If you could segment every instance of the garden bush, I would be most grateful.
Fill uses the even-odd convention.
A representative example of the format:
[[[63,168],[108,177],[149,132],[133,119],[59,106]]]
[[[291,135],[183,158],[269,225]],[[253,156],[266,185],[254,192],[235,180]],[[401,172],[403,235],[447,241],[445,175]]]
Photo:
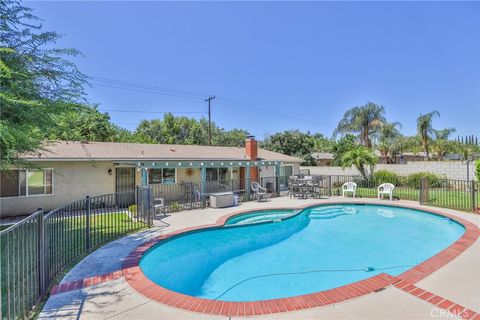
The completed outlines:
[[[395,185],[395,186],[399,186],[401,181],[401,180],[400,176],[393,172],[386,170],[380,170],[373,173],[372,180],[375,185],[379,185],[383,183],[391,183]]]
[[[427,172],[419,172],[411,174],[407,177],[407,185],[412,188],[419,189],[420,187],[420,182],[423,177],[427,179],[429,187],[431,188],[440,187],[442,184],[443,179],[439,176],[435,174]]]
[[[137,205],[135,204],[133,204],[129,206],[128,209],[130,213],[131,213],[133,217],[136,217],[137,213]]]
[[[171,202],[168,206],[168,211],[172,212],[176,212],[181,210],[180,204],[176,201]]]

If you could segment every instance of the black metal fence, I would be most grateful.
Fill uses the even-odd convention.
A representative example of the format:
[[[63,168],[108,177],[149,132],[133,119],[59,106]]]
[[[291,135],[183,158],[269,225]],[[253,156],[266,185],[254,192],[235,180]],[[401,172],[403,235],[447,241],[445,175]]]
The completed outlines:
[[[281,191],[288,188],[288,177],[263,177],[256,179],[231,179],[200,182],[171,183],[161,184],[151,184],[153,194],[154,202],[164,201],[164,212],[170,212],[202,208],[208,206],[209,196],[214,193],[225,192],[232,192],[238,196],[240,201],[248,201],[253,199],[253,191],[251,188],[251,182],[258,182],[261,186],[265,188],[271,197],[279,197]]]
[[[114,239],[145,227],[151,226],[153,222],[153,207],[156,198],[162,198],[167,212],[206,207],[208,203],[208,196],[213,193],[230,191],[238,195],[241,202],[253,199],[252,180],[247,179],[230,180],[168,184],[156,184],[145,187],[138,187],[136,191],[131,191],[92,197],[73,202],[51,211],[46,215],[40,210],[18,223],[0,232],[0,294],[1,298],[0,319],[17,319],[27,317],[40,299],[46,295],[48,289],[62,272],[89,252]],[[417,201],[422,204],[469,211],[479,211],[479,182],[443,179],[434,182],[423,179],[415,182],[402,177],[395,180],[394,198]],[[385,181],[372,181],[359,176],[315,176],[319,183],[321,196],[342,196],[342,185],[350,180],[357,184],[356,197],[376,198],[378,185]],[[288,177],[263,177],[256,180],[273,197],[279,197],[282,191],[288,189]]]
[[[40,210],[18,223],[0,232],[1,261],[0,282],[1,303],[0,318],[5,319],[19,319],[28,317],[34,307],[42,297],[46,295],[49,288],[60,274],[68,267],[93,250],[114,239],[145,227],[151,226],[153,222],[153,203],[151,188],[147,187],[138,187],[136,191],[132,191],[91,197],[76,201],[51,211],[46,215]]]
[[[421,204],[467,211],[478,211],[480,206],[479,187],[479,181],[474,181],[446,179],[437,179],[434,181],[429,181],[426,177],[415,181],[406,177],[396,177],[394,181],[377,181],[364,179],[362,176],[335,175],[333,176],[321,176],[324,182],[324,196],[342,196],[342,185],[346,182],[351,181],[357,184],[356,197],[377,198],[378,194],[378,186],[384,182],[389,182],[395,185],[393,197],[397,199],[417,201]],[[350,193],[345,196],[351,196]]]

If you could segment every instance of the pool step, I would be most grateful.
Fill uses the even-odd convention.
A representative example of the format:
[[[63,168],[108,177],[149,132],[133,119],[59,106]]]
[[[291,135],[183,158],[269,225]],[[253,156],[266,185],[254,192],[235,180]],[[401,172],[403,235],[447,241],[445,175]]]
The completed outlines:
[[[239,225],[256,223],[263,222],[272,221],[277,222],[275,221],[280,221],[284,218],[289,216],[293,214],[289,212],[290,213],[276,213],[261,215],[256,216],[244,219],[244,220],[239,221],[234,225]]]
[[[320,208],[312,209],[309,213],[310,220],[311,219],[329,219],[344,215],[353,215],[358,213],[358,209],[354,208],[345,207],[339,206],[336,206],[332,207]]]

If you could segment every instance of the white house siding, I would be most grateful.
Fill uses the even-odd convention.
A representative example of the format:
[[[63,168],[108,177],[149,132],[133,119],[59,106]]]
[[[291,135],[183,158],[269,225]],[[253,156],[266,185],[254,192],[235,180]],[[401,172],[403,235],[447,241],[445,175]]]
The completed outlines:
[[[70,202],[82,199],[88,195],[93,196],[112,193],[115,193],[115,167],[112,161],[44,161],[33,163],[36,168],[52,168],[54,185],[53,190],[53,194],[49,195],[23,196],[16,197],[0,198],[0,217],[16,216],[35,212],[38,208],[42,208],[47,211],[61,206]],[[201,170],[198,168],[194,168],[191,176],[187,176],[185,168],[177,168],[177,183],[188,182],[197,182],[201,181]],[[263,177],[270,177],[275,176],[275,166],[263,167],[260,176]],[[240,179],[240,168],[233,168],[233,179]],[[136,183],[138,186],[141,182],[141,174],[137,169],[136,174]],[[295,174],[299,172],[299,167],[298,163],[288,163],[293,165]],[[112,169],[112,174],[107,173],[109,169]]]
[[[443,176],[450,179],[467,180],[467,168],[466,164],[459,161],[411,161],[406,164],[378,164],[375,166],[375,170],[386,170],[391,171],[403,176],[418,172],[429,172]],[[302,169],[309,169],[311,174],[328,175],[359,175],[360,173],[354,168],[345,168],[329,166],[323,167],[302,167]],[[474,169],[475,165],[474,163],[470,163],[469,174],[469,179],[475,179]]]
[[[63,161],[61,162],[41,162],[34,163],[34,166],[40,168],[52,168],[54,185],[52,195],[39,195],[26,197],[22,196],[16,197],[0,198],[0,212],[2,217],[24,214],[35,212],[39,207],[48,210],[55,208],[72,201],[78,200],[89,195],[99,195],[115,192],[115,170],[111,161]],[[112,175],[108,174],[108,169],[112,169]]]

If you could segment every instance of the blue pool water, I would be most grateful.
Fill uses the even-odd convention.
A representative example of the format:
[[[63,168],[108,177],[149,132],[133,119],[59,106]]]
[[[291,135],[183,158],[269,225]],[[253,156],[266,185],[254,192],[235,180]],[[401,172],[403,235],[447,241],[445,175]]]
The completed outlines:
[[[288,297],[330,289],[367,278],[383,272],[393,275],[398,275],[441,251],[459,238],[465,231],[464,227],[452,220],[417,210],[386,206],[366,205],[337,205],[313,207],[299,212],[285,210],[258,211],[229,219],[224,227],[191,233],[179,236],[155,246],[142,257],[140,266],[146,276],[156,283],[171,290],[198,297],[226,301],[252,301]],[[262,215],[271,217],[262,220]]]

